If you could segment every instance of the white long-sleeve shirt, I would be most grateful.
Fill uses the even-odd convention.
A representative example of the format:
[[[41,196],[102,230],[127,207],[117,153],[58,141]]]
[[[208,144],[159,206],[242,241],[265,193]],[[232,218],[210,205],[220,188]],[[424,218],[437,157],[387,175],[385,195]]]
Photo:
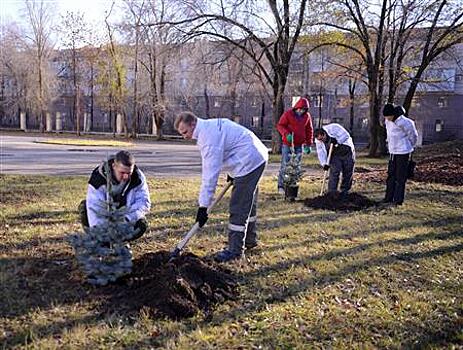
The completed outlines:
[[[125,215],[128,221],[134,222],[144,217],[150,210],[151,204],[149,192],[145,176],[141,170],[136,168],[131,178],[131,180],[136,179],[136,186],[133,187],[128,184],[126,196],[126,205],[127,211]],[[98,167],[94,171],[88,185],[86,201],[87,213],[90,228],[91,227],[105,223],[105,217],[100,215],[101,206],[105,204],[107,192],[105,175],[100,172]]]
[[[332,123],[324,126],[321,128],[327,133],[329,137],[335,138],[339,144],[346,145],[350,147],[352,151],[353,158],[355,161],[355,149],[352,138],[346,129],[337,123]],[[322,166],[328,164],[328,160],[327,157],[328,153],[326,148],[324,142],[315,139],[316,146],[317,150],[317,154],[319,161]]]
[[[197,144],[200,150],[202,158],[202,179],[199,197],[199,206],[208,207],[212,201],[213,196],[217,185],[219,175],[222,169],[227,172],[233,177],[240,177],[248,174],[263,164],[268,161],[268,149],[252,131],[228,119],[210,119],[206,120],[198,118],[192,138],[197,140]]]
[[[414,121],[402,115],[394,121],[385,120],[387,135],[388,149],[390,154],[407,154],[413,152],[415,146],[417,142],[418,136]]]

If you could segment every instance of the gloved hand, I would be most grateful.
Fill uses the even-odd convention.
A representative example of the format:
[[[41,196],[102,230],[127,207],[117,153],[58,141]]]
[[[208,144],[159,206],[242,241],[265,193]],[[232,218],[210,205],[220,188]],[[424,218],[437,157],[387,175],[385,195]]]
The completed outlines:
[[[326,164],[323,166],[323,170],[325,171],[328,171],[330,167],[330,165]]]
[[[291,144],[293,141],[293,135],[290,133],[289,132],[286,136],[286,138],[287,142]]]
[[[306,154],[310,154],[312,150],[310,146],[306,145],[303,145],[303,153]]]
[[[234,178],[229,175],[228,173],[227,176],[227,177],[226,181],[229,182],[233,183],[234,182]]]
[[[196,222],[200,223],[199,224],[199,227],[203,227],[206,223],[208,219],[207,207],[199,207],[197,213],[196,218]]]
[[[337,138],[331,137],[330,139],[330,143],[334,145],[335,147],[338,143],[337,140],[335,139]]]

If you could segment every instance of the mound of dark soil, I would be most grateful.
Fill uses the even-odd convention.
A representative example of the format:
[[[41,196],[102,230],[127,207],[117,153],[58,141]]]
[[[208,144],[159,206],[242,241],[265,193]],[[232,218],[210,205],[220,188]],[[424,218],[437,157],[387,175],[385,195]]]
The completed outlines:
[[[117,312],[124,308],[126,312],[137,311],[143,308],[153,316],[165,316],[175,319],[190,317],[201,311],[209,314],[216,304],[235,299],[237,295],[237,284],[231,273],[213,262],[199,257],[193,254],[185,254],[169,262],[169,252],[161,251],[154,253],[150,253],[134,260],[133,273],[129,276],[124,278],[115,285],[100,288],[95,292],[100,293],[99,297],[104,299],[107,308]]]
[[[438,183],[455,186],[463,186],[463,158],[461,155],[453,154],[454,155],[438,156],[425,158],[417,162],[415,173],[413,180],[416,181]]]
[[[463,157],[459,154],[448,154],[450,155],[433,156],[417,160],[413,181],[432,183],[437,183],[454,186],[463,186]],[[385,168],[376,169],[360,168],[355,170],[354,176],[356,180],[382,183],[386,184],[387,172]]]
[[[318,196],[314,198],[308,198],[304,200],[304,204],[309,207],[319,209],[324,209],[338,211],[358,211],[370,207],[378,205],[378,203],[360,194],[356,193],[349,193],[346,197],[342,197],[340,193],[334,192],[336,193],[328,193],[322,196]]]

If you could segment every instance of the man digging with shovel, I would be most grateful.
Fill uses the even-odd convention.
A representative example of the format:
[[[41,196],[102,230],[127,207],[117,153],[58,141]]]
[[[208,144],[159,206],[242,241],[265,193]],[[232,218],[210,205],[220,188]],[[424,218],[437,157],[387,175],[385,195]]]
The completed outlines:
[[[348,191],[351,189],[352,183],[355,158],[355,150],[353,141],[346,129],[339,124],[335,123],[325,125],[321,128],[316,130],[314,134],[318,157],[321,165],[325,171],[330,170],[328,184],[328,192],[337,192],[340,175],[342,172],[341,193],[341,198],[347,198]],[[327,156],[327,151],[332,148],[330,160]]]
[[[266,146],[258,139],[256,135],[246,128],[227,119],[200,119],[190,112],[181,112],[176,119],[173,127],[186,139],[195,139],[200,150],[202,159],[202,178],[199,196],[199,205],[196,216],[196,220],[201,228],[206,224],[208,217],[207,209],[211,204],[217,186],[218,178],[223,167],[229,174],[227,181],[233,181],[233,186],[229,207],[228,242],[228,247],[216,254],[214,259],[219,262],[226,262],[241,258],[245,249],[257,247],[256,221],[257,217],[257,186],[268,160],[268,151]]]

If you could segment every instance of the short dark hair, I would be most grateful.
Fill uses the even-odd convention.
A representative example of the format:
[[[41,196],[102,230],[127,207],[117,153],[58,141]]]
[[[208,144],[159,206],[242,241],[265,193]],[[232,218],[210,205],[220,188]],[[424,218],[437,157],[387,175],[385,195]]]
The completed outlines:
[[[318,128],[316,129],[315,129],[314,133],[314,137],[317,137],[321,135],[323,136],[328,134],[326,132],[323,128]]]
[[[135,163],[135,159],[133,155],[129,152],[124,150],[120,150],[115,156],[115,161],[122,164],[123,165],[128,167],[132,167]]]
[[[191,125],[197,120],[197,116],[191,112],[185,111],[186,112],[181,112],[176,118],[174,122],[174,127],[177,131],[180,123],[182,122],[186,124]]]

